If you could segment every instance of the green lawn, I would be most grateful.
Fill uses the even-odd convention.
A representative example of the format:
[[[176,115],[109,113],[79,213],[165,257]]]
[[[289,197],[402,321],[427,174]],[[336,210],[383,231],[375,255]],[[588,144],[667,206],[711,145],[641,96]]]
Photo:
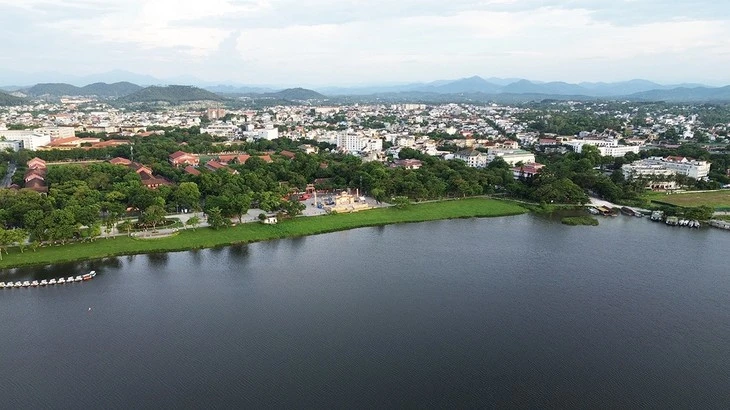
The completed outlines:
[[[135,239],[128,237],[119,237],[111,239],[98,239],[92,243],[83,243],[39,248],[36,252],[26,248],[24,253],[13,247],[0,263],[0,268],[6,268],[27,265],[38,265],[70,261],[102,258],[109,256],[207,248],[218,246],[316,234],[369,226],[444,219],[478,217],[491,217],[522,214],[528,210],[512,203],[482,198],[467,199],[419,204],[404,209],[386,208],[363,211],[358,213],[330,215],[314,217],[302,217],[283,221],[276,225],[265,225],[257,223],[248,223],[217,231],[210,229],[185,230],[174,236],[156,239]]]
[[[717,191],[692,193],[694,192],[666,194],[657,192],[649,193],[646,196],[649,200],[662,202],[677,206],[688,207],[693,207],[705,205],[717,209],[730,208],[730,190],[721,190]]]

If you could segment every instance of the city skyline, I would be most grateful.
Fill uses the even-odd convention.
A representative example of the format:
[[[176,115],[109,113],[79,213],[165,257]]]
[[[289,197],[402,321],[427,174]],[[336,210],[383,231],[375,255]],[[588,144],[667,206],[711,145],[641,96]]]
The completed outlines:
[[[439,2],[406,0],[393,5],[382,0],[346,3],[322,0],[304,3],[287,0],[180,2],[173,1],[29,0],[17,5],[9,0],[0,0],[0,11],[6,18],[0,32],[6,40],[0,73],[0,83],[58,81],[44,76],[85,76],[119,70],[165,79],[257,85],[347,86],[425,82],[474,76],[520,78],[538,81],[620,81],[643,78],[665,84],[690,82],[717,85],[730,84],[730,75],[717,68],[730,64],[730,45],[724,40],[730,36],[730,10],[711,1],[579,1],[516,1],[512,0]]]

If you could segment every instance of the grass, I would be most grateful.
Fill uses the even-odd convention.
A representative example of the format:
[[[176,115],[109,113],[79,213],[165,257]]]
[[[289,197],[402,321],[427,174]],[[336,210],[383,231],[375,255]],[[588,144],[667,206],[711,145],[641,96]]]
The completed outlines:
[[[282,221],[276,225],[267,225],[256,223],[248,223],[225,229],[213,230],[208,228],[190,229],[182,231],[177,235],[153,240],[136,239],[124,236],[111,239],[98,239],[94,242],[43,247],[34,252],[28,249],[22,254],[17,248],[11,248],[0,263],[0,268],[6,268],[31,265],[41,265],[122,255],[186,250],[203,248],[317,234],[370,226],[459,218],[508,216],[526,213],[526,209],[515,204],[486,198],[470,198],[460,200],[433,202],[409,206],[405,209],[383,208],[348,214],[342,214],[313,217],[303,217]]]
[[[660,203],[664,203],[677,206],[686,207],[708,206],[717,209],[723,209],[730,208],[730,190],[717,190],[719,191],[699,192],[692,192],[668,194],[655,192],[646,194],[647,199]]]
[[[596,218],[589,216],[575,216],[571,217],[565,217],[561,219],[561,223],[566,225],[575,226],[581,225],[586,226],[598,226],[599,222]]]

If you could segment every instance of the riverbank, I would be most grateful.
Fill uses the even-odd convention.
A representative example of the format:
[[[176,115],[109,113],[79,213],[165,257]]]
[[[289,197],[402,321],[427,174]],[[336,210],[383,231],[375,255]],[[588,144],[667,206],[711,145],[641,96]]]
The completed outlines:
[[[485,198],[469,198],[463,199],[411,205],[404,209],[398,209],[393,207],[369,210],[356,213],[294,218],[290,220],[285,220],[275,225],[267,225],[256,223],[240,224],[234,227],[218,230],[207,228],[181,230],[178,235],[152,240],[142,240],[129,237],[120,237],[105,239],[98,239],[94,242],[43,247],[34,252],[27,249],[22,254],[18,248],[11,248],[0,263],[0,269],[85,260],[124,255],[190,250],[292,237],[297,237],[345,230],[363,227],[459,218],[508,216],[526,213],[527,209],[513,203]]]

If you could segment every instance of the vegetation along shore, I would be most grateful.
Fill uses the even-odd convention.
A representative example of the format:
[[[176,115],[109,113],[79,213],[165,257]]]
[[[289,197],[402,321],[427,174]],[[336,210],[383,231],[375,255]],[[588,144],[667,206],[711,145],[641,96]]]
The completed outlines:
[[[0,268],[6,268],[57,263],[101,258],[113,256],[196,249],[318,234],[363,227],[446,219],[480,217],[491,217],[515,215],[527,212],[525,208],[509,202],[483,198],[468,198],[466,199],[416,204],[400,208],[394,207],[369,210],[357,213],[337,214],[309,217],[300,217],[281,221],[275,225],[252,223],[240,224],[234,227],[217,230],[210,228],[189,229],[181,231],[177,235],[151,240],[136,239],[127,236],[105,239],[98,239],[92,242],[76,243],[38,248],[35,252],[26,248],[23,252],[17,247],[8,249],[8,253],[0,263]]]

